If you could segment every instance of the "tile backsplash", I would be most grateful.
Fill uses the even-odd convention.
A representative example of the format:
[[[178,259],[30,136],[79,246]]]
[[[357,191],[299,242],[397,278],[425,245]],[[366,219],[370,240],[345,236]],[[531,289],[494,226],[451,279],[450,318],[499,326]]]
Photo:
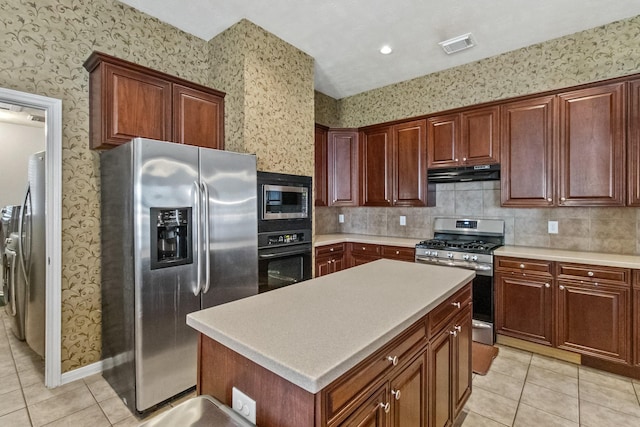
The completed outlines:
[[[506,244],[586,251],[626,254],[640,254],[638,239],[640,232],[640,209],[627,207],[613,208],[587,208],[569,207],[547,208],[504,208],[500,206],[500,181],[436,184],[436,206],[427,208],[341,207],[323,207],[315,209],[315,229],[317,234],[336,233],[352,233],[425,239],[433,236],[432,224],[435,217],[456,217],[497,218],[505,220]],[[558,234],[548,234],[548,221],[558,221]],[[400,226],[400,216],[406,216],[406,226]],[[338,223],[338,214],[344,214],[344,223]]]

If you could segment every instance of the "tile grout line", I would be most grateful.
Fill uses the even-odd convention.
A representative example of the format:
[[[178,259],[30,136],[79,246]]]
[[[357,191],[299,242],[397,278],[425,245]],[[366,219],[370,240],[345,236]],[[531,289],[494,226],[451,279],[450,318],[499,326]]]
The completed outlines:
[[[2,324],[5,331],[5,337],[7,341],[9,347],[9,351],[12,360],[15,373],[18,379],[18,383],[20,387],[20,392],[22,396],[24,404],[23,408],[26,412],[30,425],[33,426],[33,422],[29,409],[28,411],[27,401],[26,397],[24,393],[24,388],[19,374],[17,365],[15,360],[14,347],[11,342],[9,334],[13,334],[13,332],[8,329],[5,317],[5,313],[3,313],[1,317]],[[14,411],[10,413],[17,412],[18,411]]]

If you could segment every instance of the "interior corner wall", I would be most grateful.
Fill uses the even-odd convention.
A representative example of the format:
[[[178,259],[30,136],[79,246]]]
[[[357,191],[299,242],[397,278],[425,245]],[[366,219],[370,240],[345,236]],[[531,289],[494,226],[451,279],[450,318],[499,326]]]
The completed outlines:
[[[320,92],[316,91],[314,100],[315,110],[315,122],[322,125],[332,128],[340,127],[339,101],[331,97]]]
[[[636,73],[640,71],[640,15],[632,18],[615,22],[475,62],[359,94],[340,100],[340,126],[345,127],[357,127],[418,116],[445,110],[550,90]]]
[[[256,154],[259,170],[307,175],[312,175],[314,170],[314,101],[313,58],[247,20],[242,20],[210,41],[212,82],[220,81],[219,89],[227,93],[225,100],[225,139],[227,150]]]

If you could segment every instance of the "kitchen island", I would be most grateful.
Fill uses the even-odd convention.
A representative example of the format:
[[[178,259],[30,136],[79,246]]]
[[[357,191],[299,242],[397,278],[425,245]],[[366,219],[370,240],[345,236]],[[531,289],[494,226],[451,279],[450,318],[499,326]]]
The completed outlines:
[[[438,424],[445,418],[453,419],[470,394],[471,290],[472,271],[387,260],[380,260],[334,274],[190,314],[186,322],[201,333],[199,343],[198,393],[211,395],[231,406],[232,387],[238,388],[257,402],[257,424],[263,427],[346,425],[365,419],[404,426],[402,419],[413,420],[419,425],[427,425],[427,415]]]

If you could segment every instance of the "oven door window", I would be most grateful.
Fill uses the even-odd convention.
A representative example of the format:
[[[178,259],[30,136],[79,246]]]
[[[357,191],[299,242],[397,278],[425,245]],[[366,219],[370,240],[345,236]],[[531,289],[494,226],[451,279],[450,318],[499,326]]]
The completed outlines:
[[[473,319],[493,323],[494,319],[493,282],[493,277],[491,276],[476,275],[473,281]]]
[[[304,253],[302,254],[290,255],[267,258],[261,258],[259,261],[259,292],[264,292],[297,283],[311,278],[311,253]]]

